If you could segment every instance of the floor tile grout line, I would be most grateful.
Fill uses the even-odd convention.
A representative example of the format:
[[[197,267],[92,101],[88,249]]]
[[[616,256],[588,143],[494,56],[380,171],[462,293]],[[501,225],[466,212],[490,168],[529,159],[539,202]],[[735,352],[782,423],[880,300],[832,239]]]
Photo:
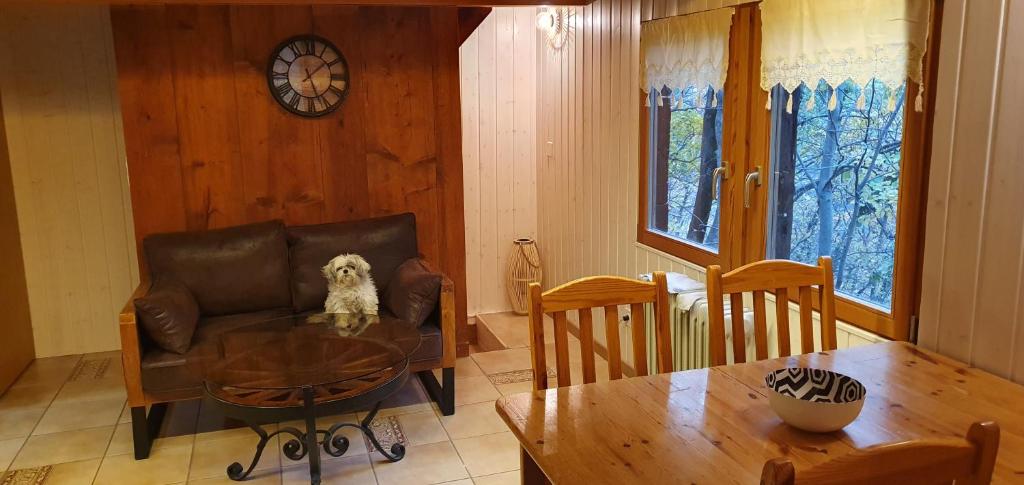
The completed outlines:
[[[198,425],[202,411],[203,403],[206,401],[201,401],[198,406],[194,422],[192,428],[192,442],[189,454],[189,462],[186,471],[186,478],[185,483],[188,483],[191,479],[192,469],[191,471],[191,466],[194,460],[196,444],[197,442],[196,437],[199,433]],[[175,405],[171,403],[168,407]]]
[[[25,446],[34,435],[35,430],[45,416],[53,402],[67,383],[70,376],[70,371],[55,393],[46,404],[46,408],[41,416],[36,420],[35,424],[27,435],[4,472],[0,477],[5,476],[9,472],[16,462],[18,457],[24,449]],[[82,360],[85,354],[77,354],[77,360],[75,360],[75,364],[71,367],[72,371]],[[19,381],[22,376],[19,376]]]

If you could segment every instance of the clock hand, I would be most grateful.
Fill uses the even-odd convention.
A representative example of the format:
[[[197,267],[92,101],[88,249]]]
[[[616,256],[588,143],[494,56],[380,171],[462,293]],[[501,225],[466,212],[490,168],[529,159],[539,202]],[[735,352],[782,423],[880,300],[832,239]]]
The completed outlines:
[[[303,81],[310,79],[312,75],[318,72],[322,69],[328,65],[326,63],[322,63],[319,67],[310,73],[308,69],[306,70],[307,74],[307,78]]]

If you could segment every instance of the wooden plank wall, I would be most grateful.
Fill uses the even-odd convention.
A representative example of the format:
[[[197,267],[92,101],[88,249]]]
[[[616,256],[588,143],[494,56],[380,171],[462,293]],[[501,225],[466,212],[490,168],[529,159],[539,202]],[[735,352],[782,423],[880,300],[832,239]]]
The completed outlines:
[[[541,38],[538,42],[538,171],[538,238],[544,260],[545,289],[587,275],[610,274],[632,277],[652,271],[676,271],[702,281],[703,268],[636,243],[638,192],[638,173],[636,159],[638,155],[639,51],[640,21],[649,19],[719,7],[722,0],[713,0],[710,7],[705,1],[667,0],[599,0],[585,7],[571,7],[569,41],[558,51]],[[632,362],[629,331],[622,331],[620,344],[625,362]],[[596,338],[604,345],[603,317],[599,314],[594,317]]]
[[[0,354],[0,394],[4,393],[35,357],[29,300],[12,175],[4,125],[2,100],[0,100],[0,225],[3,229],[0,233],[0,308],[3,308],[4,316],[0,321],[0,328],[4,341],[4,349]]]
[[[943,18],[931,168],[929,184],[919,344],[1020,382],[1024,382],[1024,236],[1021,229],[1024,225],[1024,139],[1019,135],[1024,118],[1024,101],[1019,88],[1024,82],[1024,3],[1005,0],[981,2],[962,0],[946,0]]]
[[[38,357],[118,349],[119,345],[115,316],[138,280],[119,108],[109,14],[106,6],[36,5],[0,6],[0,84],[21,236],[36,352]]]
[[[137,239],[162,231],[208,229],[271,219],[283,219],[288,225],[348,220],[411,211],[417,215],[419,251],[442,268],[456,283],[461,344],[466,345],[465,250],[459,104],[457,9],[404,7],[308,6],[190,6],[112,7],[111,11]],[[265,80],[266,62],[274,46],[289,36],[312,32],[331,40],[346,57],[351,71],[351,85],[346,102],[335,112],[319,119],[306,119],[287,113],[270,97]]]
[[[632,277],[654,271],[674,271],[704,281],[704,268],[637,243],[638,185],[637,159],[639,146],[639,38],[641,21],[745,3],[737,0],[599,0],[589,6],[573,8],[571,40],[560,51],[538,42],[538,231],[544,262],[546,288],[588,275],[611,274]],[[864,344],[879,338],[841,323],[837,332],[841,346]],[[632,362],[630,332],[620,331],[625,361]],[[795,308],[791,305],[791,323],[800,321]],[[594,333],[603,346],[604,332],[598,327]],[[603,325],[604,318],[595,314],[595,325]],[[770,319],[774,322],[774,308],[767,308]]]
[[[520,237],[537,238],[536,173],[536,82],[537,62],[536,9],[531,7],[499,7],[494,10],[460,48],[460,67],[462,96],[463,166],[465,189],[467,289],[469,315],[511,310],[505,287],[505,270],[513,239]]]

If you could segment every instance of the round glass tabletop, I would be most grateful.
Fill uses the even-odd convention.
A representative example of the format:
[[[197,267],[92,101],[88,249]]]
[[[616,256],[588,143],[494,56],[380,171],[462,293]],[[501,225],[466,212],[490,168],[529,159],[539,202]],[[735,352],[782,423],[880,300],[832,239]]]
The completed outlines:
[[[220,338],[217,361],[208,367],[205,376],[207,391],[217,398],[238,404],[272,400],[274,395],[295,396],[291,391],[307,387],[328,387],[341,394],[349,394],[361,387],[372,387],[374,382],[398,369],[404,370],[410,355],[418,349],[421,337],[417,328],[395,318],[346,314],[314,314],[290,316],[262,321],[224,333]]]

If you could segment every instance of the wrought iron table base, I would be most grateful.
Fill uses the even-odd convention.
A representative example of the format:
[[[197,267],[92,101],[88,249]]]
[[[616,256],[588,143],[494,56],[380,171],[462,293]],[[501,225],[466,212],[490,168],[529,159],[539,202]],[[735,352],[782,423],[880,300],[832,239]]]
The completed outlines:
[[[283,433],[294,437],[283,445],[283,452],[289,459],[297,461],[309,454],[310,477],[312,485],[319,485],[321,481],[320,458],[320,446],[329,456],[340,457],[346,453],[350,444],[349,439],[337,432],[343,428],[348,427],[360,429],[376,450],[389,461],[396,462],[405,457],[405,447],[399,443],[392,444],[389,451],[385,451],[371,428],[371,423],[379,410],[381,403],[377,402],[366,417],[359,423],[336,423],[326,430],[320,430],[316,428],[314,408],[314,395],[311,387],[304,387],[303,392],[303,406],[306,429],[305,433],[294,427],[283,427],[272,433],[267,433],[259,424],[249,424],[250,428],[259,435],[260,439],[257,445],[255,454],[248,468],[243,470],[243,466],[237,461],[228,466],[227,475],[232,480],[239,481],[247,479],[257,465],[267,443],[273,437]],[[318,439],[322,434],[323,440]]]

